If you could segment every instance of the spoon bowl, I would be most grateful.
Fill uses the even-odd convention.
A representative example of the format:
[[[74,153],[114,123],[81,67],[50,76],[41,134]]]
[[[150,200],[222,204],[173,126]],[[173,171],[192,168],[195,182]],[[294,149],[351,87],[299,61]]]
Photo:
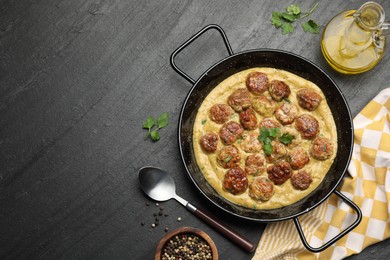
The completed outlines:
[[[175,183],[172,177],[166,172],[160,169],[152,167],[145,167],[139,170],[139,180],[141,188],[149,197],[157,201],[165,201],[174,198],[176,194],[175,191]]]

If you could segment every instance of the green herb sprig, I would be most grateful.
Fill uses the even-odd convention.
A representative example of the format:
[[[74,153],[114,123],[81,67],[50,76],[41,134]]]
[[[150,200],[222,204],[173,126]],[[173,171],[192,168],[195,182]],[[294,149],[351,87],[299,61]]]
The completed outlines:
[[[157,120],[152,116],[148,116],[148,117],[143,123],[143,127],[144,129],[148,129],[148,132],[144,139],[144,140],[148,139],[149,135],[153,141],[157,141],[161,139],[159,132],[160,129],[165,127],[168,126],[169,120],[169,115],[166,111],[158,116]],[[153,131],[152,129],[155,125],[156,127]]]
[[[299,5],[291,5],[286,8],[286,12],[275,12],[277,11],[272,12],[272,16],[271,21],[274,26],[278,29],[281,28],[282,30],[282,34],[288,34],[293,32],[295,28],[294,29],[293,23],[304,18],[309,17],[309,20],[301,24],[303,30],[310,33],[315,34],[319,34],[320,26],[310,18],[310,16],[317,7],[319,3],[319,0],[308,12],[304,13],[300,9]]]
[[[284,133],[279,137],[279,141],[286,145],[290,144],[291,143],[294,138],[295,140],[295,136],[288,133]]]
[[[272,143],[271,145],[272,140],[273,140],[277,137],[280,130],[280,128],[271,128],[267,129],[266,127],[262,127],[260,131],[260,134],[257,139],[263,143],[263,149],[264,153],[268,156],[271,155],[273,148]]]

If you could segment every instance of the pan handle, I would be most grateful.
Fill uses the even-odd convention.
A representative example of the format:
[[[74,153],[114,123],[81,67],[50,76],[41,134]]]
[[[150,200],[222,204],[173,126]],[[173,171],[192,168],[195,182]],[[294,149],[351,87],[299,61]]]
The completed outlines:
[[[179,68],[178,67],[174,61],[175,57],[179,53],[186,47],[190,44],[200,36],[207,31],[211,29],[214,29],[218,31],[221,35],[223,39],[225,45],[228,51],[229,55],[230,56],[234,54],[231,47],[226,35],[223,29],[218,25],[214,24],[210,24],[205,27],[198,32],[176,49],[172,54],[170,58],[170,63],[172,67],[174,70],[188,81],[193,84],[195,83],[195,80]]]
[[[320,252],[324,250],[333,244],[344,236],[356,227],[361,221],[362,217],[362,213],[360,209],[354,202],[350,200],[344,195],[339,191],[335,190],[335,194],[339,196],[342,199],[352,208],[356,211],[357,215],[357,217],[355,221],[348,227],[340,233],[327,242],[321,246],[317,248],[310,246],[306,239],[298,219],[298,216],[293,219],[297,229],[300,237],[305,247],[310,251],[315,253]]]

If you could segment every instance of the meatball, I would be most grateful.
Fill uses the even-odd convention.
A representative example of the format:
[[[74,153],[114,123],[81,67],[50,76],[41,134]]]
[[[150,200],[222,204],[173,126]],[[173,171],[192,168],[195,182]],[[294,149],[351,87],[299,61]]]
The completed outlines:
[[[270,118],[266,118],[264,119],[260,122],[259,127],[260,129],[264,127],[268,129],[273,128],[280,128],[281,126],[278,122]]]
[[[245,152],[250,153],[255,153],[261,151],[262,147],[262,143],[259,141],[258,137],[258,133],[253,132],[251,133],[244,134],[242,140],[240,140],[240,143],[241,147]]]
[[[282,184],[290,178],[292,174],[292,169],[289,163],[285,161],[279,161],[274,164],[270,166],[267,168],[268,178],[272,181],[277,185],[281,185]]]
[[[242,168],[238,167],[234,167],[234,168],[229,169],[227,173],[225,175],[223,181],[223,188],[229,192],[235,195],[243,193],[247,188],[248,186],[248,182],[247,175]]]
[[[241,88],[243,89],[238,89],[231,94],[228,98],[228,104],[237,112],[241,112],[251,106],[250,96],[250,92],[246,89],[245,89]]]
[[[294,147],[298,146],[302,141],[301,135],[299,133],[295,128],[289,127],[282,127],[279,133],[280,135],[279,140],[284,144],[291,148]]]
[[[282,81],[277,80],[273,80],[270,84],[269,89],[270,94],[274,100],[279,101],[283,100],[281,99],[286,99],[291,93],[290,87],[284,82]]]
[[[305,170],[301,170],[294,174],[293,174],[290,180],[292,185],[295,189],[301,190],[305,190],[309,187],[312,182],[312,178],[310,174]]]
[[[269,180],[265,178],[260,177],[254,179],[249,186],[249,195],[252,199],[256,200],[267,201],[273,196],[274,192],[274,183]]]
[[[229,122],[224,124],[220,129],[219,134],[222,141],[226,144],[232,144],[236,141],[238,137],[242,136],[244,130],[243,128],[239,123],[232,121]]]
[[[245,161],[245,172],[249,175],[257,175],[261,173],[265,170],[264,163],[264,157],[260,154],[252,154],[248,156]]]
[[[225,122],[229,120],[230,117],[234,112],[230,106],[226,104],[214,104],[210,109],[210,116],[211,120],[219,124],[225,123]]]
[[[256,115],[254,111],[250,108],[248,108],[240,113],[239,115],[240,121],[242,125],[245,130],[252,130],[256,128],[258,123]]]
[[[267,163],[268,162],[274,162],[285,157],[287,152],[285,145],[275,140],[271,142],[272,148],[272,150],[271,154],[266,156]]]
[[[310,150],[310,153],[312,157],[318,160],[325,160],[329,158],[333,155],[333,144],[331,140],[327,138],[323,137],[317,137],[312,143]]]
[[[310,160],[309,156],[305,149],[304,149],[300,147],[296,147],[290,151],[288,156],[287,157],[292,169],[297,170],[298,170],[304,167]]]
[[[209,132],[211,133],[207,133],[201,137],[200,142],[201,146],[206,152],[210,152],[211,153],[216,151],[219,138],[217,134],[213,132]]]
[[[254,96],[251,100],[252,105],[253,109],[261,115],[265,117],[269,117],[273,115],[275,111],[276,107],[276,102],[271,98],[264,95],[260,95],[262,96]]]
[[[240,163],[241,157],[240,153],[237,147],[233,145],[229,145],[221,148],[218,152],[216,157],[217,163],[221,166],[226,169],[235,167]]]
[[[319,132],[319,124],[316,118],[311,115],[307,114],[302,114],[296,118],[295,123],[296,129],[300,132],[302,137],[306,139],[313,139]]]
[[[269,82],[267,74],[260,72],[253,72],[249,74],[248,75],[246,79],[246,85],[249,91],[256,95],[260,95],[264,93],[269,87]]]
[[[297,97],[298,103],[301,107],[311,111],[315,110],[319,105],[322,100],[322,98],[320,94],[319,94],[313,90],[306,88],[304,88],[297,91]]]
[[[289,102],[284,102],[282,105],[277,108],[275,112],[275,116],[280,123],[284,125],[292,124],[297,116],[298,116],[298,108],[293,104]]]

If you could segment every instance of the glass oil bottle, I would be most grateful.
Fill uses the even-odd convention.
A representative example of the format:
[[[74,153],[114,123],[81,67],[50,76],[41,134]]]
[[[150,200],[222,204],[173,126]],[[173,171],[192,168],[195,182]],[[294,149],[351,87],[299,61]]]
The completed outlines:
[[[321,49],[326,61],[337,71],[346,74],[358,74],[372,69],[383,57],[386,45],[386,39],[385,35],[389,33],[390,22],[385,22],[385,14],[382,6],[374,2],[367,2],[361,6],[358,10],[352,10],[344,12],[336,16],[328,23],[323,32],[321,44]]]

